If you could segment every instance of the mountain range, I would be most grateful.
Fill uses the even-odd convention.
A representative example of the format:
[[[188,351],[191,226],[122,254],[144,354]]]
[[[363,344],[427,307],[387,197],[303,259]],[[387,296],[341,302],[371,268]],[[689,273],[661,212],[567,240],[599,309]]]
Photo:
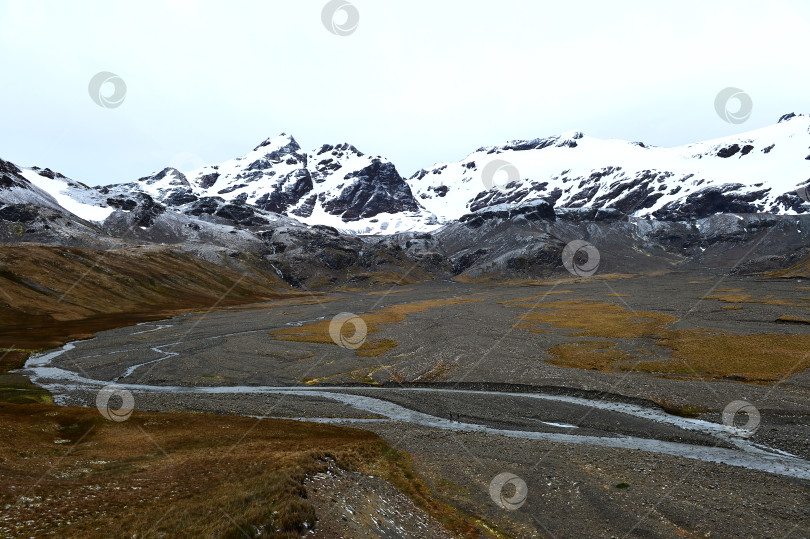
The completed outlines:
[[[804,245],[810,204],[803,195],[810,184],[810,117],[790,113],[768,127],[728,137],[670,148],[655,147],[644,143],[592,138],[576,130],[552,137],[513,141],[479,148],[459,161],[432,165],[405,179],[389,159],[365,154],[350,144],[326,144],[307,153],[290,134],[267,139],[245,154],[226,162],[183,172],[170,167],[126,183],[92,187],[47,168],[25,167],[0,159],[0,217],[6,226],[0,232],[2,240],[106,248],[139,243],[202,245],[254,253],[267,260],[290,282],[297,282],[295,265],[311,260],[312,249],[331,253],[317,264],[336,270],[360,262],[368,244],[385,244],[391,257],[403,248],[409,260],[417,259],[428,273],[460,274],[473,268],[477,274],[492,268],[519,270],[545,261],[535,251],[549,240],[537,241],[539,223],[559,241],[594,236],[593,224],[610,223],[604,233],[615,236],[617,249],[628,229],[647,246],[655,235],[654,247],[673,255],[703,257],[705,234],[733,236],[738,231],[772,222],[797,231],[780,254]],[[561,226],[580,227],[563,233]]]

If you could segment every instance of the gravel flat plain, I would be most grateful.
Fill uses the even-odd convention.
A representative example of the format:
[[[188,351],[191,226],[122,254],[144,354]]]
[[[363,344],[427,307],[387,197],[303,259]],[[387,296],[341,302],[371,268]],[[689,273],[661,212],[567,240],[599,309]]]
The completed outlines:
[[[318,302],[281,302],[193,315],[104,332],[53,358],[48,364],[73,374],[36,369],[34,378],[51,389],[61,403],[93,405],[100,384],[116,382],[133,391],[136,409],[209,411],[219,413],[347,422],[376,432],[412,456],[414,466],[434,492],[471,517],[506,534],[521,537],[698,537],[810,537],[810,422],[810,376],[800,371],[775,384],[747,384],[733,379],[573,369],[550,364],[549,348],[582,339],[572,331],[549,326],[534,332],[516,326],[522,313],[548,302],[579,299],[611,303],[633,312],[658,312],[676,317],[670,327],[740,334],[807,335],[810,325],[777,323],[780,317],[808,318],[810,289],[800,282],[692,274],[526,284],[477,284],[440,281],[376,291],[343,291],[317,297]],[[396,342],[382,354],[365,356],[332,343],[280,340],[273,330],[301,327],[348,312],[362,317],[393,305],[452,298],[470,300],[409,313],[403,320],[373,326],[367,338]],[[751,402],[760,415],[758,428],[753,432],[724,431],[721,413],[734,401]],[[519,507],[504,507],[491,492],[493,478],[508,471],[525,484],[525,497],[507,484],[502,499],[520,499]],[[726,302],[703,298],[722,289],[750,295],[732,311]],[[668,352],[651,338],[622,343],[627,349],[644,348],[663,357]],[[690,419],[668,414],[657,403],[692,411]],[[424,532],[390,529],[391,536],[423,536]]]

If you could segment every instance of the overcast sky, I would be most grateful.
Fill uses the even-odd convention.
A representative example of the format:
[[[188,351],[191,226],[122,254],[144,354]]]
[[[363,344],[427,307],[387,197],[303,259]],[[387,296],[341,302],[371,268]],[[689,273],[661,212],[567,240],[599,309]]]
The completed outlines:
[[[389,157],[405,177],[437,162],[459,160],[478,147],[507,140],[547,136],[577,128],[594,137],[631,139],[667,146],[724,136],[769,125],[785,112],[810,112],[810,70],[807,66],[810,2],[679,1],[675,2],[408,0],[351,0],[360,17],[356,30],[345,37],[331,33],[321,21],[325,0],[245,1],[140,0],[136,2],[0,0],[0,157],[24,166],[46,166],[91,185],[130,181],[172,164],[184,169],[234,158],[281,131],[293,134],[305,150],[346,140],[366,153]],[[715,111],[715,95],[729,85],[744,90],[754,103],[751,117],[742,124],[725,123]],[[101,70],[117,74],[126,84],[125,100],[116,108],[99,107],[87,93],[90,79]],[[345,24],[346,12],[337,13],[335,23]]]

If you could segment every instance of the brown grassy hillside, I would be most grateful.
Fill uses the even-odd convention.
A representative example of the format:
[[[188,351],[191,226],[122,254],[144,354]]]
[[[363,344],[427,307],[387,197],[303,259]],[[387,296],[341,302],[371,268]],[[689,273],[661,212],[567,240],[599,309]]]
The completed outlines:
[[[243,271],[228,266],[225,258],[222,265],[207,262],[191,254],[164,248],[138,248],[107,251],[31,244],[0,245],[0,348],[40,349],[59,345],[65,339],[144,320],[159,318],[180,310],[209,308],[240,303],[257,302],[301,295],[273,275],[242,263]]]
[[[316,525],[315,513],[304,488],[304,478],[326,470],[329,463],[386,479],[407,494],[414,502],[461,536],[475,536],[475,531],[455,510],[431,497],[423,483],[416,478],[405,455],[394,450],[374,433],[351,428],[287,421],[201,414],[136,412],[126,423],[107,422],[95,409],[5,404],[0,405],[0,458],[4,477],[0,490],[0,535],[27,537],[52,533],[64,537],[300,537]]]

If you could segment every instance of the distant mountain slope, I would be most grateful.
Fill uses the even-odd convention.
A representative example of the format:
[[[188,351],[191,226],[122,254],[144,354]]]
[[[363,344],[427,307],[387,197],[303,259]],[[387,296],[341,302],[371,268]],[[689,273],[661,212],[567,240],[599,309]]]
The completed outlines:
[[[692,220],[723,212],[788,214],[809,213],[810,206],[795,193],[798,186],[810,182],[810,116],[784,115],[776,125],[738,135],[672,148],[662,148],[618,140],[599,140],[575,131],[553,137],[480,148],[459,162],[445,163],[418,172],[408,181],[418,201],[442,222],[456,220],[466,213],[543,200],[558,208],[613,209],[627,215],[652,217],[667,220]],[[487,169],[499,160],[500,171],[493,175]]]
[[[455,222],[476,222],[493,215],[509,218],[524,214],[547,220],[556,216],[572,219],[646,217],[668,221],[693,221],[721,213],[794,215],[810,213],[810,205],[796,193],[798,187],[810,185],[810,116],[787,114],[772,126],[734,136],[672,148],[651,147],[643,143],[591,138],[575,131],[556,136],[479,148],[461,161],[445,163],[421,170],[406,181],[388,159],[365,155],[350,144],[325,145],[305,153],[292,136],[284,134],[266,140],[241,157],[188,172],[168,168],[128,183],[92,188],[45,168],[23,168],[4,161],[0,162],[0,211],[25,222],[35,207],[61,216],[79,226],[100,227],[114,234],[155,241],[180,241],[196,230],[208,238],[236,230],[286,225],[327,225],[349,234],[387,234],[430,231]]]
[[[204,166],[185,175],[173,169],[167,169],[127,185],[128,189],[145,191],[160,201],[186,214],[222,213],[225,206],[250,209],[241,211],[249,213],[253,210],[289,215],[305,223],[335,226],[343,230],[358,233],[385,233],[428,228],[436,222],[415,200],[408,185],[390,162],[380,157],[367,156],[349,144],[325,145],[310,153],[303,152],[292,136],[284,134],[266,140],[244,156],[216,165]]]

